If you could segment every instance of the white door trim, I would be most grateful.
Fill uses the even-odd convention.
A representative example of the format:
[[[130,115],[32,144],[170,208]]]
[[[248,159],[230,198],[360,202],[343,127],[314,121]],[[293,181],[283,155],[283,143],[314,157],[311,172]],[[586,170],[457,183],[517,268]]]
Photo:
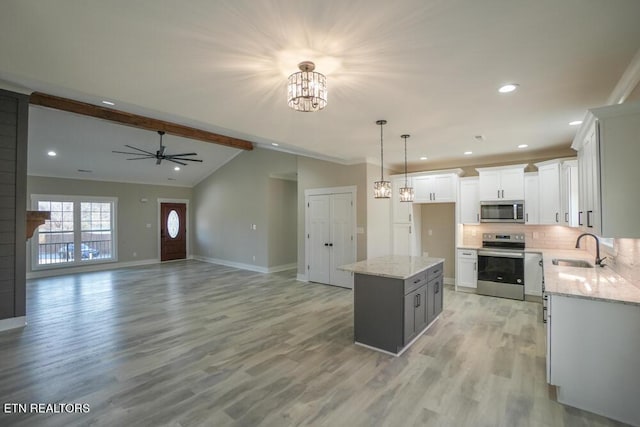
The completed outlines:
[[[161,256],[161,240],[160,236],[161,224],[161,203],[182,203],[186,205],[186,222],[187,226],[186,241],[186,259],[191,259],[190,246],[190,240],[189,236],[191,232],[191,225],[189,203],[189,199],[180,199],[162,198],[158,198],[157,202],[157,258],[158,262],[160,262]]]
[[[351,193],[353,205],[352,214],[352,232],[354,237],[353,252],[353,259],[357,261],[357,190],[357,186],[344,186],[340,187],[336,187],[309,189],[304,190],[305,198],[304,202],[305,216],[305,229],[304,236],[305,246],[304,281],[309,281],[309,274],[308,270],[309,262],[309,240],[308,236],[310,231],[310,220],[308,208],[310,202],[309,197],[311,196],[329,194]]]

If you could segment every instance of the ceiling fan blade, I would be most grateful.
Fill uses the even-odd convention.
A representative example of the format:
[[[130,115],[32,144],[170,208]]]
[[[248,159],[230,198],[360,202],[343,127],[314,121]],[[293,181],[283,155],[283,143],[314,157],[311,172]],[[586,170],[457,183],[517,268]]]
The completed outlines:
[[[180,161],[169,158],[165,159],[171,162],[176,163],[181,165],[186,166],[187,164]]]
[[[179,154],[173,154],[165,156],[168,157],[175,157],[192,156],[196,156],[199,154],[195,153],[181,153]]]
[[[147,154],[151,155],[155,157],[155,153],[154,153],[144,150],[128,145],[125,144],[125,147],[127,147],[144,153]]]
[[[124,154],[135,155],[143,155],[139,153],[127,152],[114,150],[111,152],[116,153]],[[155,157],[155,155],[149,154],[147,155],[150,157]]]
[[[170,157],[166,157],[167,160],[179,160],[184,161],[199,162],[203,162],[203,160],[197,159],[190,159],[178,157],[173,157],[174,156]]]
[[[132,160],[145,159],[154,158],[149,156],[145,156],[143,157],[128,158],[125,160]]]

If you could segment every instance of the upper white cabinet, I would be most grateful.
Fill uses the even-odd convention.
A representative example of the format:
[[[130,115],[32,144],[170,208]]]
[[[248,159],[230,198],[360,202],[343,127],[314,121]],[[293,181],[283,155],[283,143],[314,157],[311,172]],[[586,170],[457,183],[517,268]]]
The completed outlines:
[[[525,173],[524,183],[525,193],[525,219],[525,224],[539,224],[539,178],[537,172]]]
[[[477,177],[460,178],[459,205],[460,219],[460,223],[465,224],[476,224],[480,222],[479,183],[479,178]]]
[[[479,175],[479,195],[480,201],[522,200],[524,200],[524,169],[527,164],[512,165],[501,167],[481,168],[477,168]]]
[[[637,188],[637,184],[640,180],[640,169],[637,165],[640,154],[640,102],[632,102],[589,110],[589,116],[575,138],[572,147],[578,151],[579,206],[579,223],[584,229],[604,237],[639,238],[638,212],[640,212],[640,193]]]
[[[560,160],[553,160],[534,164],[538,167],[539,189],[539,224],[560,224],[561,208],[560,190],[561,164]]]
[[[415,196],[414,202],[419,203],[431,203],[456,202],[456,188],[458,175],[452,174],[438,174],[436,175],[414,176],[412,181],[414,186]]]
[[[561,223],[566,226],[577,227],[578,225],[579,199],[578,171],[577,164],[577,160],[569,160],[567,161],[563,161],[561,167],[561,184],[560,188],[561,192]]]
[[[537,163],[539,179],[539,224],[556,224],[568,226],[577,226],[578,216],[577,171],[577,161],[574,159],[558,159]]]

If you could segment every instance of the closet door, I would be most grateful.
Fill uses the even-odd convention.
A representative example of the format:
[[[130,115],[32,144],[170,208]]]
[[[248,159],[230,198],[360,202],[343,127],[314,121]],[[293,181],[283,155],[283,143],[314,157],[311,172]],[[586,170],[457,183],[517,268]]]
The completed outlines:
[[[352,274],[338,269],[339,266],[355,262],[354,252],[355,238],[355,227],[353,223],[353,202],[351,193],[338,193],[334,194],[314,195],[308,197],[308,219],[309,281],[350,288],[354,287]]]
[[[353,255],[354,240],[352,220],[352,197],[351,193],[343,193],[330,195],[331,217],[330,249],[331,277],[331,284],[338,286],[352,288],[353,284],[352,276],[351,272],[342,271],[336,267],[355,262]]]
[[[330,271],[331,267],[330,258],[330,229],[331,225],[330,218],[330,195],[309,196],[308,209],[310,231],[308,231],[309,237],[309,280],[313,282],[326,283],[331,283]]]

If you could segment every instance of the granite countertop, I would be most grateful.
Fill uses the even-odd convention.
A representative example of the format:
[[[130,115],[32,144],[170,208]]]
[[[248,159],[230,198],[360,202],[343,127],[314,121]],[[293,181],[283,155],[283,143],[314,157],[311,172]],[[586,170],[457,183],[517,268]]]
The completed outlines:
[[[545,287],[545,293],[549,294],[636,305],[640,305],[640,288],[630,281],[624,278],[606,265],[607,260],[605,260],[605,267],[584,268],[553,265],[552,260],[556,258],[565,259],[578,259],[587,261],[594,265],[595,257],[586,251],[577,249],[568,249],[564,250],[552,249],[526,248],[524,253],[541,253],[543,257],[543,263]],[[457,249],[480,250],[484,248],[476,246],[458,246]]]
[[[337,267],[341,270],[354,272],[354,273],[393,278],[402,279],[407,279],[440,263],[445,262],[443,258],[412,256],[389,255],[365,260],[350,264]]]
[[[546,250],[542,250],[545,285],[545,292],[551,294],[629,304],[640,305],[640,288],[618,274],[609,267],[580,268],[576,267],[558,266],[552,264],[552,259],[557,258],[582,259],[594,264],[594,258],[590,253],[580,250]]]

